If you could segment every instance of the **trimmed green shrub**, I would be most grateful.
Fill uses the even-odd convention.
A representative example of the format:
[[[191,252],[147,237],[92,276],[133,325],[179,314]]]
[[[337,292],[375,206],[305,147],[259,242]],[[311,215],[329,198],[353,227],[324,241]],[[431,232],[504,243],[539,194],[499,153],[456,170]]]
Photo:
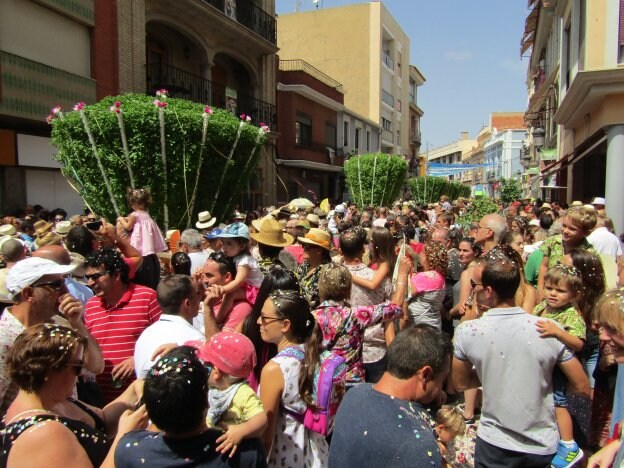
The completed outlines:
[[[344,165],[344,169],[347,186],[351,195],[351,200],[360,207],[367,206],[385,206],[393,202],[398,196],[406,177],[408,164],[402,156],[379,153],[373,153],[351,157]]]
[[[187,100],[170,98],[163,94],[157,98],[140,94],[126,94],[114,97],[108,97],[93,105],[78,104],[72,112],[64,113],[55,108],[48,119],[52,126],[52,142],[58,149],[57,159],[61,164],[63,173],[93,211],[114,221],[117,215],[114,204],[123,215],[130,211],[126,204],[127,187],[150,188],[153,200],[149,212],[159,224],[180,228],[188,227],[199,211],[208,210],[221,221],[228,217],[237,197],[246,185],[259,160],[267,129],[251,125],[243,115],[240,119],[225,110],[209,108]],[[165,167],[163,161],[161,141],[164,136]],[[122,142],[122,132],[127,140],[127,153]],[[169,222],[165,223],[165,196]],[[164,128],[161,124],[160,111],[164,118]],[[91,134],[86,131],[85,117]],[[205,130],[205,140],[202,146],[202,137]],[[126,132],[120,131],[122,123]]]
[[[479,222],[483,216],[490,214],[497,213],[498,211],[498,206],[495,200],[489,197],[480,196],[471,200],[471,202],[464,215],[459,217],[458,222],[461,226],[465,227],[469,226],[473,222]]]
[[[419,203],[434,203],[439,201],[440,196],[444,195],[448,196],[450,200],[454,200],[460,197],[469,198],[471,191],[470,187],[465,185],[460,182],[449,181],[445,178],[441,177],[427,176],[425,177],[422,176],[408,179],[408,186],[415,201]]]

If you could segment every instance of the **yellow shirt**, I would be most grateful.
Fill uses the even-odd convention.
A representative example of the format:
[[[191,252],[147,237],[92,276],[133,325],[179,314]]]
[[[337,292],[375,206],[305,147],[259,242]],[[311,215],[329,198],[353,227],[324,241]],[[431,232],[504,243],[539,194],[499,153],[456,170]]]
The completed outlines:
[[[264,411],[262,404],[259,398],[253,390],[248,384],[244,383],[240,387],[233,398],[230,406],[220,419],[219,425],[232,425],[241,424],[247,421],[256,415]],[[208,425],[211,425],[208,419]]]

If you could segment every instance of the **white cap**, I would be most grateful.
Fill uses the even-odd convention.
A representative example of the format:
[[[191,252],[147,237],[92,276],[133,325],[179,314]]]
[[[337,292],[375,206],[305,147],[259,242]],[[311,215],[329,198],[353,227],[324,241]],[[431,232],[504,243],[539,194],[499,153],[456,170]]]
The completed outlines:
[[[601,197],[594,197],[590,204],[593,205],[606,205],[606,201],[605,198]]]
[[[61,265],[53,261],[47,259],[36,257],[31,257],[18,262],[8,271],[6,279],[6,286],[9,293],[14,297],[18,295],[25,288],[33,284],[45,275],[52,275],[56,274],[65,275],[75,270],[77,266],[76,264],[65,265]]]
[[[337,211],[339,213],[343,213],[345,212],[345,208],[344,205],[340,204],[335,207],[335,211]]]
[[[529,226],[535,226],[540,227],[540,223],[539,220],[535,219],[533,219],[529,221]]]

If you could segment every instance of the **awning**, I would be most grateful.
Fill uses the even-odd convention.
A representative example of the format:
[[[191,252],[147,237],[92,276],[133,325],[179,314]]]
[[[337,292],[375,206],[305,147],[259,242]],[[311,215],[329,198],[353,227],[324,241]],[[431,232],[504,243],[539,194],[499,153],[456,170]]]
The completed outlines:
[[[328,172],[343,173],[343,167],[322,163],[315,162],[304,160],[298,160],[276,159],[276,162],[278,166],[290,167]]]
[[[539,1],[528,16],[525,22],[525,29],[521,41],[521,55],[525,53],[533,44],[539,16],[540,5]]]
[[[541,160],[544,161],[549,160],[547,161],[557,160],[558,154],[558,149],[556,146],[555,148],[547,149],[542,149],[539,151]]]
[[[540,171],[538,167],[534,167],[532,168],[528,168],[525,172],[525,174],[531,175],[535,175],[540,174]]]

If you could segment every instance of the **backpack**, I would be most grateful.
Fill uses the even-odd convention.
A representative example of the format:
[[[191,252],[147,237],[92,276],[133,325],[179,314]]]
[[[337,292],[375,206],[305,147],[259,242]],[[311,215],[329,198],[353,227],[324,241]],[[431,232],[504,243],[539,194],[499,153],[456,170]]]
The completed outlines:
[[[346,375],[347,366],[343,357],[329,351],[323,351],[320,356],[320,364],[315,371],[313,379],[313,390],[312,395],[316,408],[307,407],[304,415],[282,407],[284,411],[292,416],[310,430],[327,436],[333,429],[334,421],[337,410],[345,391]],[[303,363],[305,355],[303,350],[298,346],[292,346],[282,350],[277,356],[288,356],[293,357]]]

